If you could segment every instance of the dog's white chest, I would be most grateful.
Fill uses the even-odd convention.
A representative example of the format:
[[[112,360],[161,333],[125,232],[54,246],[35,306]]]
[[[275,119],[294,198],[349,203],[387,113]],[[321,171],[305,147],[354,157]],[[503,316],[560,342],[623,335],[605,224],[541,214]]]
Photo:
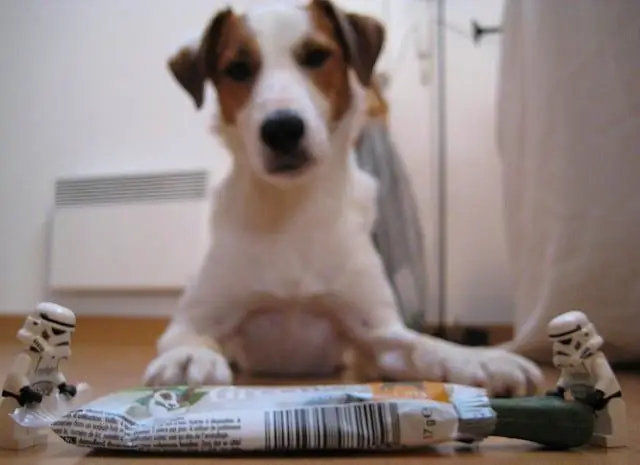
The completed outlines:
[[[311,314],[303,310],[282,308],[278,310],[268,311],[248,316],[238,334],[239,350],[238,360],[243,370],[266,375],[305,376],[319,376],[328,375],[339,369],[342,359],[343,347],[331,322],[319,315]]]
[[[237,268],[236,276],[245,300],[244,317],[235,336],[237,360],[244,371],[269,375],[330,375],[341,367],[344,345],[340,339],[331,296],[338,294],[345,275],[349,273],[358,247],[353,242],[358,235],[349,227],[353,222],[346,218],[329,227],[313,228],[311,223],[308,228],[287,231],[287,234],[251,237],[236,233],[233,240],[237,242],[234,247],[220,247],[230,254],[226,263]]]
[[[236,257],[234,262],[243,261],[243,275],[246,295],[251,296],[249,309],[237,335],[240,356],[238,360],[246,371],[271,375],[328,375],[339,368],[343,351],[343,347],[337,335],[337,329],[327,313],[323,300],[335,287],[340,275],[348,266],[348,255],[332,249],[331,231],[324,231],[326,241],[319,234],[313,233],[306,235],[306,240],[299,240],[293,235],[263,239],[255,239],[242,248],[242,258]]]
[[[307,202],[305,208],[288,217],[285,225],[268,230],[237,227],[221,219],[214,233],[215,243],[210,259],[212,264],[211,285],[215,287],[215,296],[218,301],[230,303],[219,307],[233,309],[222,318],[234,320],[238,328],[233,335],[233,355],[243,371],[273,375],[327,375],[341,367],[345,347],[338,334],[344,334],[335,315],[346,310],[335,298],[349,293],[343,287],[352,273],[356,273],[374,252],[370,244],[369,231],[373,215],[374,186],[358,175],[355,180],[359,189],[327,207],[326,192]]]
[[[306,238],[284,236],[271,241],[266,241],[255,250],[253,267],[249,261],[246,266],[251,269],[249,275],[253,292],[268,294],[275,298],[286,300],[308,299],[313,296],[326,294],[334,285],[334,273],[338,272],[345,267],[346,256],[338,257],[334,256],[333,244],[331,239],[323,241],[321,235],[316,233],[310,233]]]

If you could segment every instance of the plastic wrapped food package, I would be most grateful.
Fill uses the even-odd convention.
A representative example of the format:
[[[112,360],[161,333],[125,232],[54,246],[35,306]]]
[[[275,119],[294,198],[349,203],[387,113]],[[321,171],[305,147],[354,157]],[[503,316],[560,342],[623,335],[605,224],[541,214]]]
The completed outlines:
[[[490,399],[483,388],[436,382],[397,382],[366,384],[272,387],[223,386],[146,388],[123,390],[83,404],[63,402],[52,408],[45,402],[36,406],[19,408],[12,416],[18,424],[31,428],[51,428],[63,441],[76,446],[94,449],[157,453],[209,453],[342,450],[389,450],[416,449],[449,442],[476,443],[492,436],[524,440],[557,449],[581,447],[590,441],[594,433],[594,411],[587,405],[553,396]]]
[[[143,452],[213,452],[290,450],[395,449],[415,448],[454,440],[479,441],[488,436],[495,427],[496,417],[485,391],[478,388],[440,383],[419,382],[415,383],[382,383],[374,384],[279,387],[171,387],[159,389],[133,389],[116,392],[68,411],[51,423],[50,428],[67,443],[94,449],[131,450]]]

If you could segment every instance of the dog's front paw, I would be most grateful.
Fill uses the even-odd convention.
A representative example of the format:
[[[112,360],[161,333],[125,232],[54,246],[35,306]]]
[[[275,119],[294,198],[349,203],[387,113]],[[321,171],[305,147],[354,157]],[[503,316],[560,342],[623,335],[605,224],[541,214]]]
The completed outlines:
[[[183,385],[197,386],[208,385],[230,385],[233,380],[233,375],[228,363],[222,355],[206,347],[187,347],[176,348],[160,355],[149,364],[144,374],[143,381],[146,386],[160,386]]]
[[[432,379],[467,385],[472,385],[486,388],[491,396],[521,396],[534,395],[540,391],[543,381],[543,375],[538,366],[526,358],[499,348],[481,348],[461,346],[437,341],[425,341],[414,353],[414,362],[417,370],[423,379]]]

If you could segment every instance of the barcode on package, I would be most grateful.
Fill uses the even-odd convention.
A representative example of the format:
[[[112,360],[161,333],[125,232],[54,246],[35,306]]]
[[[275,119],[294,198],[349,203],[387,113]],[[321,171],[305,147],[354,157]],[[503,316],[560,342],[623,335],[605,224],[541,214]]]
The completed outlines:
[[[277,410],[264,412],[265,430],[265,450],[360,449],[389,448],[401,446],[400,423],[397,403],[365,403]]]

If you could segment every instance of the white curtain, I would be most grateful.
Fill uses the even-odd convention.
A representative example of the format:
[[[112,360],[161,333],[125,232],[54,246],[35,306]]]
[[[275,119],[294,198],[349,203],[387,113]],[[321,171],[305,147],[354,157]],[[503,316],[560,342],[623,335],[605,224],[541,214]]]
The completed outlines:
[[[640,355],[640,0],[585,0],[575,1],[507,0],[504,15],[498,109],[498,141],[503,170],[503,191],[509,256],[516,302],[514,350],[539,361],[550,361],[550,346],[546,336],[546,324],[554,315],[578,308],[588,314],[608,343],[606,354],[613,361],[638,361]]]

